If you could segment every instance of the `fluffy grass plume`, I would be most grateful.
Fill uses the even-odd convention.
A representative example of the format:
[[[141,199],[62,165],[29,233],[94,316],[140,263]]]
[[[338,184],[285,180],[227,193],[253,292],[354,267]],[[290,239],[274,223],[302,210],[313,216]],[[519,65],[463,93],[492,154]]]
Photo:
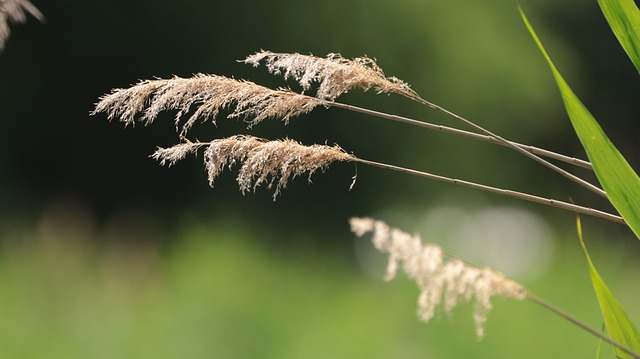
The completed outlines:
[[[182,159],[191,153],[196,152],[198,148],[205,146],[204,163],[208,176],[209,183],[212,187],[218,175],[238,162],[242,163],[236,180],[243,194],[249,191],[254,191],[258,187],[266,183],[267,188],[272,188],[275,184],[274,200],[286,186],[289,179],[306,174],[309,182],[313,173],[318,170],[325,170],[330,163],[337,161],[352,161],[356,158],[337,146],[318,145],[306,146],[290,139],[270,141],[246,135],[237,135],[231,137],[214,140],[208,143],[190,142],[179,144],[169,148],[160,148],[151,156],[163,165],[171,165]]]
[[[178,127],[182,118],[194,106],[195,110],[182,126],[182,135],[199,119],[205,121],[210,118],[215,124],[215,119],[221,110],[232,110],[228,117],[250,119],[249,124],[256,124],[268,118],[278,118],[286,123],[289,119],[309,112],[323,101],[311,97],[302,95],[286,89],[275,90],[261,86],[249,81],[239,80],[217,75],[197,74],[190,78],[175,77],[167,79],[144,80],[129,88],[123,89],[114,89],[111,93],[101,97],[92,114],[105,112],[110,120],[118,118],[127,125],[134,125],[137,115],[141,113],[140,120],[147,124],[153,122],[162,111],[177,110],[175,120]]]
[[[398,229],[390,227],[383,222],[367,218],[351,218],[350,223],[352,232],[360,237],[369,232],[373,233],[372,242],[378,251],[389,254],[389,260],[387,268],[386,281],[394,278],[400,265],[409,278],[415,281],[420,289],[418,301],[418,315],[421,320],[428,321],[433,318],[437,307],[441,305],[448,314],[457,304],[459,298],[469,301],[475,297],[475,304],[474,319],[476,327],[476,334],[480,339],[484,334],[484,326],[488,313],[492,307],[490,298],[497,295],[512,299],[521,300],[527,298],[527,292],[520,284],[508,279],[501,273],[488,268],[478,268],[465,263],[458,259],[447,258],[439,246],[431,244],[423,244],[419,236],[407,234]]]
[[[347,59],[338,54],[332,53],[323,58],[310,55],[303,55],[296,53],[277,53],[266,51],[261,51],[241,61],[255,67],[259,66],[261,62],[265,61],[268,71],[274,74],[283,74],[285,79],[292,78],[298,82],[305,91],[309,90],[313,83],[319,83],[316,94],[319,99],[333,100],[351,89],[358,88],[366,91],[372,88],[379,93],[396,93],[406,96],[418,96],[407,83],[395,77],[386,77],[382,70],[373,59],[366,57],[360,57],[353,59]]]

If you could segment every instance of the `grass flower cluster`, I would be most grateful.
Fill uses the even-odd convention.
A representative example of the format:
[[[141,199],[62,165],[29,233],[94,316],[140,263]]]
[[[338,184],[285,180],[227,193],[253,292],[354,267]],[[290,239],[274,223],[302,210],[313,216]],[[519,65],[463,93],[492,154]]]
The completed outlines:
[[[329,54],[324,58],[309,55],[281,53],[275,53],[267,51],[262,51],[247,57],[243,62],[258,67],[263,60],[267,68],[272,74],[283,75],[285,79],[292,78],[296,80],[306,92],[310,89],[314,83],[318,83],[316,97],[327,100],[333,100],[352,89],[356,88],[366,91],[372,88],[378,93],[394,93],[410,97],[419,97],[408,84],[395,77],[386,77],[382,70],[373,59],[366,57],[360,57],[353,59],[345,59],[339,54]]]
[[[322,145],[304,146],[293,140],[282,140],[270,141],[246,135],[238,135],[230,137],[211,141],[210,143],[190,142],[179,144],[169,148],[160,148],[151,156],[155,159],[159,160],[162,165],[167,164],[171,165],[182,159],[187,155],[196,151],[200,147],[206,147],[204,159],[205,168],[208,174],[209,185],[213,186],[214,180],[225,168],[230,167],[238,162],[242,163],[237,179],[238,184],[242,193],[253,191],[262,184],[267,183],[267,188],[272,188],[275,183],[274,200],[286,186],[290,177],[294,178],[301,175],[307,174],[309,183],[313,173],[318,170],[325,170],[330,163],[337,161],[353,161],[355,157],[346,153],[340,147]]]
[[[183,115],[189,112],[192,107],[197,108],[183,125],[181,131],[184,136],[197,120],[210,120],[214,122],[220,111],[234,109],[227,117],[249,119],[250,124],[256,124],[268,118],[279,118],[286,123],[290,118],[311,112],[316,106],[323,104],[321,100],[311,97],[302,95],[286,89],[273,90],[248,81],[242,81],[216,75],[197,74],[190,78],[173,77],[172,79],[160,79],[143,81],[127,89],[114,89],[112,93],[102,97],[92,114],[103,112],[107,113],[109,119],[118,118],[127,125],[135,125],[136,115],[141,114],[139,120],[147,124],[152,123],[163,110],[178,110],[175,118],[176,126],[179,127]]]
[[[429,321],[434,317],[436,309],[440,304],[448,314],[458,303],[459,297],[467,301],[475,298],[475,311],[473,315],[476,327],[476,334],[481,339],[484,334],[484,324],[487,319],[487,315],[492,307],[490,300],[491,296],[501,296],[512,299],[521,300],[527,298],[527,292],[520,284],[508,279],[501,273],[489,268],[479,268],[468,264],[459,259],[447,257],[439,246],[432,244],[424,244],[418,235],[411,235],[396,228],[391,228],[384,222],[368,218],[354,218],[350,220],[351,230],[358,236],[362,236],[367,233],[372,233],[372,241],[376,249],[381,252],[389,255],[386,280],[392,280],[400,266],[408,277],[416,282],[420,290],[418,301],[418,316],[424,321]]]

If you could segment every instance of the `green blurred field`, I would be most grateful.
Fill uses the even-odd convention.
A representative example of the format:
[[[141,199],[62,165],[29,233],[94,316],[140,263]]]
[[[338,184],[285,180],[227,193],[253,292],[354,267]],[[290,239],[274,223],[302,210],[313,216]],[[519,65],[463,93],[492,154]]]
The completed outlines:
[[[261,232],[242,229],[242,222],[229,220],[208,224],[192,221],[170,234],[172,245],[135,245],[83,227],[42,225],[5,230],[0,253],[0,350],[2,358],[512,358],[562,358],[593,357],[598,343],[593,338],[531,303],[494,299],[494,310],[490,313],[484,341],[475,339],[470,304],[457,308],[454,313],[427,324],[418,322],[415,315],[416,287],[404,278],[388,283],[368,275],[355,264],[349,251],[318,249],[305,244],[292,248],[268,246],[260,240]],[[597,308],[576,241],[557,248],[555,264],[539,279],[526,284],[530,289],[599,328]],[[631,267],[619,253],[598,251],[596,257],[606,263],[617,261],[622,269],[615,273],[621,282],[634,276]],[[622,303],[633,304],[634,287],[620,293]],[[355,240],[345,228],[346,249]]]

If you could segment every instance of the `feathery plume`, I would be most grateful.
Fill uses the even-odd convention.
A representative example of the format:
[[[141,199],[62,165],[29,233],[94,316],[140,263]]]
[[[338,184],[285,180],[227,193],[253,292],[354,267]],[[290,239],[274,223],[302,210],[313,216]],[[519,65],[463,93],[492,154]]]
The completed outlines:
[[[491,296],[498,295],[513,299],[521,300],[527,298],[527,291],[519,284],[506,278],[502,273],[486,268],[478,268],[465,263],[458,259],[451,259],[447,260],[440,247],[432,244],[423,244],[418,235],[411,235],[394,228],[390,227],[383,222],[367,218],[350,218],[351,229],[358,237],[370,232],[373,233],[372,241],[377,250],[389,254],[386,281],[394,278],[400,264],[405,273],[418,284],[420,291],[418,302],[418,315],[422,321],[428,321],[433,318],[437,306],[443,304],[445,312],[449,313],[457,304],[459,296],[468,302],[475,296],[475,308],[474,317],[477,337],[482,338],[484,334],[484,323],[492,306],[490,300]]]
[[[322,103],[321,100],[299,94],[287,89],[274,90],[245,80],[238,80],[216,75],[197,74],[190,78],[183,78],[175,76],[171,79],[146,80],[126,89],[115,89],[109,94],[102,97],[91,114],[94,115],[100,112],[105,112],[110,120],[118,118],[127,125],[135,123],[136,114],[142,113],[140,120],[146,124],[153,122],[160,112],[167,110],[178,110],[175,119],[177,128],[183,116],[189,112],[193,105],[197,108],[181,128],[183,136],[198,119],[205,120],[211,118],[214,123],[221,109],[230,109],[235,106],[234,110],[227,116],[231,118],[250,118],[250,126],[268,118],[279,118],[286,123],[292,117],[301,115],[309,112]]]
[[[30,2],[27,0],[0,0],[0,51],[4,48],[6,41],[10,34],[9,22],[16,23],[22,23],[26,22],[27,14],[32,16],[41,21],[43,21],[44,17],[40,11]]]
[[[395,77],[386,77],[382,70],[373,59],[366,57],[359,57],[352,60],[344,58],[340,55],[335,53],[329,54],[324,58],[308,55],[281,53],[275,53],[267,51],[261,51],[241,61],[255,67],[259,66],[261,61],[265,60],[268,71],[278,75],[284,73],[284,79],[292,78],[299,82],[305,92],[311,88],[312,83],[320,83],[316,93],[317,98],[331,101],[354,88],[359,88],[366,91],[372,88],[379,93],[396,93],[411,97],[418,96],[407,83]]]
[[[281,190],[285,188],[290,178],[294,178],[304,174],[308,174],[308,181],[311,182],[311,175],[319,169],[324,171],[333,161],[353,161],[355,157],[347,153],[338,146],[317,145],[305,146],[295,141],[287,139],[283,140],[269,141],[251,136],[237,135],[227,138],[214,140],[209,143],[193,142],[184,143],[168,148],[159,148],[151,157],[159,161],[163,165],[168,162],[170,166],[190,153],[196,152],[199,147],[207,146],[204,157],[205,168],[208,174],[209,185],[213,186],[214,180],[225,168],[233,166],[237,161],[242,163],[237,179],[241,192],[253,191],[265,183],[270,190],[275,184],[274,201]]]

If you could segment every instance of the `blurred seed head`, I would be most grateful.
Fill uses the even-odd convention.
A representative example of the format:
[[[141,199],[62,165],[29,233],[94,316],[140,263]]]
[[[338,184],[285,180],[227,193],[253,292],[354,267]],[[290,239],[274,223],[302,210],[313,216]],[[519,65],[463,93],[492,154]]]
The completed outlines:
[[[2,51],[11,32],[9,25],[9,22],[18,24],[26,22],[27,15],[31,15],[40,21],[44,21],[44,17],[40,11],[30,2],[27,0],[0,0],[0,51]]]
[[[447,257],[439,246],[431,244],[423,244],[419,236],[407,234],[398,229],[390,227],[383,222],[368,218],[351,218],[350,223],[352,232],[359,236],[369,233],[373,234],[372,241],[377,250],[389,255],[386,280],[392,280],[400,266],[407,276],[416,282],[420,290],[418,301],[418,315],[422,321],[429,321],[435,316],[436,307],[443,305],[445,312],[449,313],[457,304],[459,298],[469,301],[475,297],[475,310],[473,315],[476,326],[476,335],[481,338],[484,334],[484,326],[488,313],[492,307],[490,298],[497,295],[512,299],[523,300],[528,293],[520,284],[508,279],[501,273],[488,268],[479,268],[465,263],[459,259]]]

